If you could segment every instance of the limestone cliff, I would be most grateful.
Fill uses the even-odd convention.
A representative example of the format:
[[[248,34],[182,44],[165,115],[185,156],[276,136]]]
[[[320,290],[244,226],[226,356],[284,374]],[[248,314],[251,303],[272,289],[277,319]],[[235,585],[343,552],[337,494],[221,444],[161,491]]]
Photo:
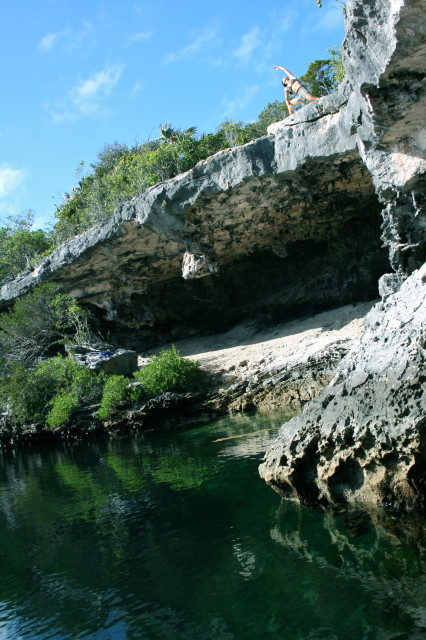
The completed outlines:
[[[226,329],[240,319],[256,316],[271,321],[280,321],[354,301],[376,298],[378,278],[390,267],[380,240],[380,204],[369,172],[360,156],[348,106],[349,86],[342,90],[307,107],[294,117],[287,119],[277,133],[240,147],[223,151],[197,165],[193,170],[157,185],[118,209],[110,223],[85,233],[60,247],[33,271],[2,287],[0,299],[3,306],[38,282],[53,280],[83,304],[89,306],[122,345],[145,349],[161,341],[186,337],[194,332]]]
[[[355,0],[347,6],[347,35],[344,43],[345,63],[352,89],[350,99],[360,154],[371,174],[379,198],[383,205],[383,240],[388,248],[394,272],[381,278],[380,287],[382,302],[375,306],[366,319],[366,328],[359,345],[344,358],[330,384],[319,397],[307,406],[303,414],[282,428],[276,445],[268,452],[260,470],[261,475],[282,494],[309,503],[395,506],[401,508],[424,507],[426,495],[426,371],[426,268],[424,264],[426,247],[425,194],[425,122],[426,108],[424,62],[426,58],[425,26],[426,2],[415,0],[380,2]]]
[[[413,504],[421,500],[424,468],[424,310],[425,282],[422,268],[426,253],[424,127],[426,108],[424,68],[426,0],[348,0],[343,58],[348,76],[338,91],[301,109],[291,117],[270,127],[268,136],[243,146],[220,152],[184,174],[157,185],[118,209],[109,223],[81,235],[56,250],[33,271],[0,288],[0,304],[3,309],[37,283],[50,279],[91,309],[120,343],[135,348],[148,348],[152,344],[229,327],[238,320],[252,316],[268,322],[281,321],[349,302],[373,299],[377,294],[379,277],[383,302],[371,314],[362,346],[345,359],[330,388],[303,415],[282,429],[278,446],[268,454],[260,472],[273,485],[286,494],[312,501],[382,500]],[[396,489],[396,479],[404,489]]]

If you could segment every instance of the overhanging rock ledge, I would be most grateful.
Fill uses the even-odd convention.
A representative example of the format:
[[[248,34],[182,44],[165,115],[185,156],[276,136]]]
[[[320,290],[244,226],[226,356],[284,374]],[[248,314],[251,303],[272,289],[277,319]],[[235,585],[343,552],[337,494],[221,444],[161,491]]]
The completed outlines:
[[[188,337],[192,334],[224,330],[243,318],[254,317],[270,323],[377,296],[379,279],[382,302],[369,314],[362,343],[343,361],[331,386],[299,417],[281,429],[278,444],[267,454],[260,473],[283,494],[307,501],[337,502],[382,501],[408,506],[423,503],[426,455],[424,390],[426,222],[424,209],[426,177],[425,146],[426,81],[424,73],[426,0],[349,0],[346,10],[346,34],[343,54],[347,77],[337,92],[309,105],[269,129],[269,135],[241,147],[225,150],[198,164],[193,170],[153,187],[121,207],[107,224],[89,231],[58,248],[35,269],[0,287],[0,309],[7,309],[14,299],[44,281],[52,281],[94,311],[99,321],[123,347],[145,350],[159,342]]]

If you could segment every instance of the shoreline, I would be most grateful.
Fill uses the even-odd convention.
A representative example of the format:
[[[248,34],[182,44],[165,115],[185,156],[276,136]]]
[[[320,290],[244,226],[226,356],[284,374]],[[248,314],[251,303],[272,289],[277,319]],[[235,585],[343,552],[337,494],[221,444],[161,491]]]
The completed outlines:
[[[255,321],[243,322],[224,333],[181,340],[174,343],[182,357],[199,361],[201,368],[212,375],[212,386],[209,392],[200,394],[186,394],[166,393],[134,406],[125,406],[115,411],[108,420],[102,421],[94,415],[97,407],[89,407],[75,414],[69,424],[57,432],[46,429],[43,424],[29,425],[14,433],[0,428],[0,447],[5,450],[12,450],[17,447],[30,447],[39,443],[84,440],[88,437],[118,437],[122,434],[141,433],[153,428],[175,428],[188,420],[201,420],[223,416],[229,413],[284,410],[298,412],[304,404],[319,394],[331,379],[337,366],[363,332],[363,319],[376,301],[370,301],[341,307],[296,320],[265,326]],[[153,356],[171,345],[164,344],[152,350]],[[140,355],[140,363],[146,358]]]

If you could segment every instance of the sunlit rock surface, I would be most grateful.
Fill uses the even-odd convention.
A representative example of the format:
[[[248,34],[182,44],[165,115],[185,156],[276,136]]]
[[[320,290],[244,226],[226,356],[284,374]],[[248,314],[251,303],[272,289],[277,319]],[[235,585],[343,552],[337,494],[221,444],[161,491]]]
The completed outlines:
[[[365,332],[358,347],[344,358],[330,384],[316,400],[306,406],[304,414],[282,427],[277,444],[268,452],[260,470],[261,475],[282,494],[309,503],[335,504],[340,503],[379,505],[402,508],[424,507],[426,495],[426,267],[424,263],[426,253],[425,188],[425,119],[426,109],[424,63],[426,56],[425,30],[426,2],[417,0],[372,2],[355,0],[347,6],[347,35],[344,43],[345,63],[352,89],[350,99],[360,154],[371,174],[376,192],[384,205],[382,235],[388,249],[394,273],[382,276],[379,288],[383,301],[374,307],[365,320]]]

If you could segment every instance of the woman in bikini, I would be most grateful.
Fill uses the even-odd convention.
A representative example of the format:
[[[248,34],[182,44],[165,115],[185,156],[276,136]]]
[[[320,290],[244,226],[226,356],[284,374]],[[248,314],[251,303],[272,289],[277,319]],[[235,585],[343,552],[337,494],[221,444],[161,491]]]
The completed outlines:
[[[285,68],[281,66],[274,66],[274,68],[282,70],[287,75],[281,80],[284,87],[285,100],[290,114],[291,116],[294,112],[293,106],[303,103],[304,100],[314,101],[319,98],[310,93],[306,87],[289,71]],[[294,93],[296,97],[290,99],[290,92]]]

